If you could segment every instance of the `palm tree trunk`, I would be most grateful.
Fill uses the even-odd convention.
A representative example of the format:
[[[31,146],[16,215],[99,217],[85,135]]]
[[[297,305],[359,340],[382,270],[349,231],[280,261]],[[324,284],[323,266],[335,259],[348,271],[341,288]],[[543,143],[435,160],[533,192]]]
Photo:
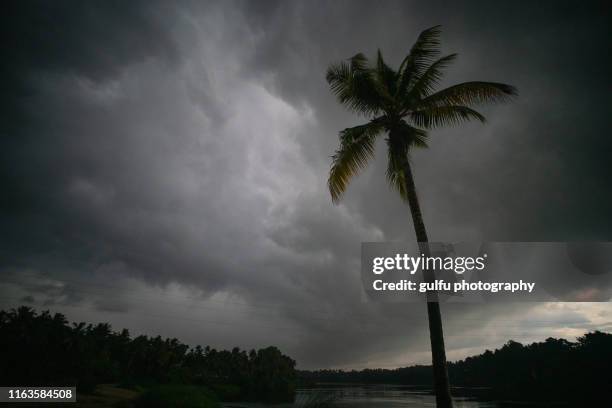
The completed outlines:
[[[439,408],[452,408],[452,401],[451,397],[447,366],[440,306],[436,292],[428,293],[427,302],[427,307],[432,355],[432,360],[434,379],[434,386],[436,398],[436,406]],[[429,242],[420,208],[412,171],[409,163],[407,162],[405,168],[405,174],[407,195],[417,239],[420,247],[425,256],[429,256],[429,246],[420,244]],[[424,277],[426,281],[433,281],[436,277],[433,271],[424,272]]]

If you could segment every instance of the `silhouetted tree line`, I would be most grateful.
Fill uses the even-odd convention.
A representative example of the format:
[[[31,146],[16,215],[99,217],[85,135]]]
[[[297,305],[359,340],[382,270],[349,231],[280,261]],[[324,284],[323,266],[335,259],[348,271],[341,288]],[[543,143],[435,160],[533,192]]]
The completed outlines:
[[[612,369],[612,334],[595,331],[578,338],[575,343],[562,339],[549,338],[545,341],[524,345],[515,341],[509,341],[502,347],[493,351],[487,350],[482,354],[449,364],[448,368],[454,395],[470,395],[482,398],[558,402],[579,401],[583,403],[592,402],[610,401],[610,373]],[[395,369],[369,369],[348,371],[336,370],[299,371],[298,376],[302,384],[331,383],[399,384],[420,387],[432,387],[432,367],[420,365]]]
[[[113,331],[109,324],[69,323],[63,314],[39,313],[26,306],[8,311],[0,311],[0,384],[7,386],[30,386],[75,385],[82,391],[90,391],[98,383],[120,383],[128,385],[157,384],[190,384],[207,386],[219,394],[221,398],[272,402],[293,400],[295,392],[295,361],[284,355],[275,346],[247,352],[236,347],[230,351],[198,346],[191,348],[176,339],[143,336],[131,337],[128,330]]]

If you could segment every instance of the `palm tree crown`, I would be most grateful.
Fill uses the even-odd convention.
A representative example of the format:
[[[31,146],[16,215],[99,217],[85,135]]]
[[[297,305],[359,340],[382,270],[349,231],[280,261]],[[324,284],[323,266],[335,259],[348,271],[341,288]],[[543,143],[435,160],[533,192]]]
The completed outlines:
[[[485,121],[484,116],[472,108],[486,102],[503,102],[518,93],[513,86],[492,82],[464,82],[436,92],[435,88],[442,76],[442,70],[456,59],[457,53],[440,57],[439,43],[440,27],[436,26],[422,32],[396,72],[386,64],[379,49],[374,65],[361,52],[345,61],[330,66],[326,77],[332,91],[338,98],[339,102],[351,110],[370,119],[366,124],[345,129],[340,132],[340,146],[333,156],[328,185],[333,201],[337,203],[346,189],[351,178],[373,157],[376,138],[383,133],[387,133],[388,157],[387,180],[407,201],[406,174],[410,149],[414,147],[427,147],[427,130],[471,120]]]

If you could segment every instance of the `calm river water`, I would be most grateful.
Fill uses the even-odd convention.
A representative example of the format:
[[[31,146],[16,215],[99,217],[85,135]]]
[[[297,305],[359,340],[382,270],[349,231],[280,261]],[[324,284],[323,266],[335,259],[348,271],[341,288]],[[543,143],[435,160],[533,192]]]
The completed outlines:
[[[309,400],[333,395],[334,405],[340,408],[402,408],[435,407],[435,398],[427,393],[409,387],[393,386],[357,386],[344,386],[319,388],[299,390],[294,404],[285,404],[271,405],[248,403],[229,403],[224,406],[228,408],[267,408],[271,407],[282,408],[297,408],[306,405]],[[456,408],[498,408],[502,406],[498,403],[489,401],[485,402],[467,398],[454,398]],[[509,407],[514,406],[506,402],[502,407]],[[527,407],[524,404],[516,406]]]

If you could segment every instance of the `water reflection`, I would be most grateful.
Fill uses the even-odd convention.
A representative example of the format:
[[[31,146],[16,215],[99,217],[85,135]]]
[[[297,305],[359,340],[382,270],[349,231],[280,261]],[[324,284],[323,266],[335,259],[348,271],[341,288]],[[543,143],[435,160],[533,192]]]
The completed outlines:
[[[435,407],[435,398],[429,394],[428,390],[411,387],[377,385],[378,386],[330,386],[298,390],[295,404],[285,404],[271,405],[251,403],[236,403],[226,404],[225,408],[262,408],[266,407],[287,408],[294,408],[307,406],[309,401],[317,399],[332,397],[334,401],[334,406],[341,408],[402,408]],[[454,399],[456,408],[500,408],[499,403],[479,401],[471,398],[460,397]]]

